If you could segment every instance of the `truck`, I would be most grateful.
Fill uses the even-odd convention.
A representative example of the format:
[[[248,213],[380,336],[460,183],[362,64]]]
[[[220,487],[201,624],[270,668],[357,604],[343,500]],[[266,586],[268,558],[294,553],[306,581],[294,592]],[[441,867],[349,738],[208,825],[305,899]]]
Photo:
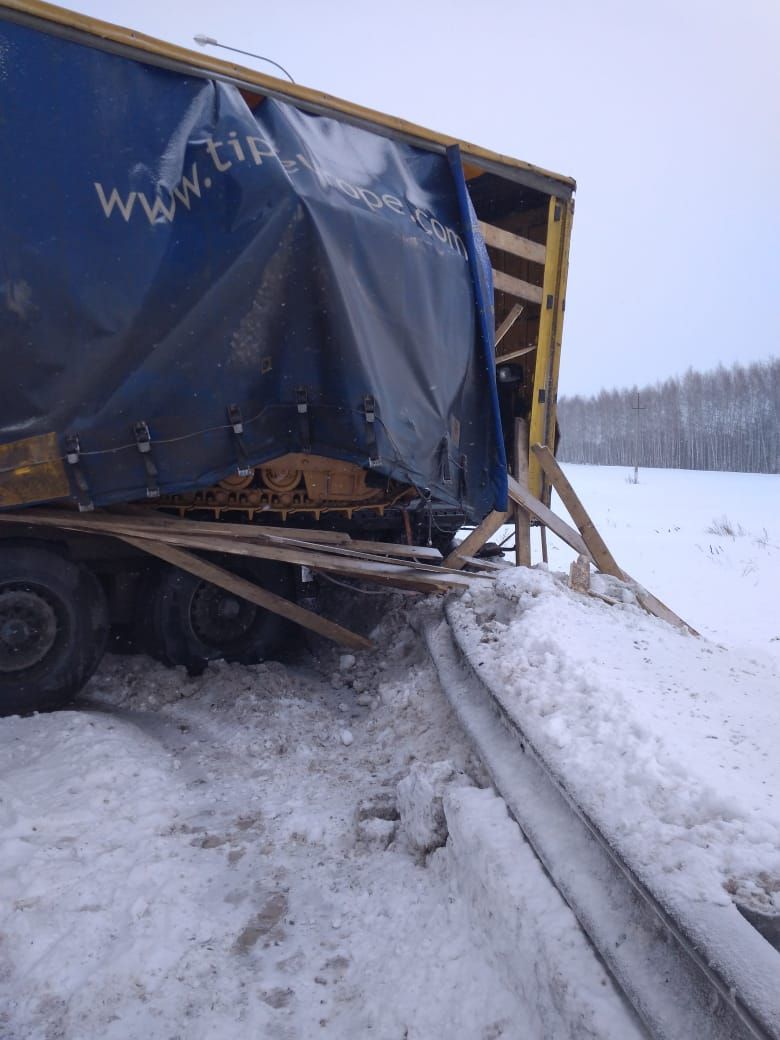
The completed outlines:
[[[0,0],[0,96],[4,149],[0,254],[0,713],[61,706],[87,683],[108,644],[140,647],[166,663],[197,669],[214,657],[252,663],[272,653],[287,630],[288,619],[211,580],[145,552],[143,540],[111,537],[106,523],[117,514],[151,526],[171,517],[201,524],[200,558],[224,562],[214,530],[293,531],[297,539],[336,537],[445,550],[457,530],[507,510],[507,474],[522,474],[531,493],[549,502],[549,489],[528,442],[555,446],[555,410],[575,183],[572,179],[311,89],[35,0]],[[290,604],[300,595],[302,569],[280,559],[232,559],[224,566]],[[76,523],[78,517],[104,518],[103,526]]]

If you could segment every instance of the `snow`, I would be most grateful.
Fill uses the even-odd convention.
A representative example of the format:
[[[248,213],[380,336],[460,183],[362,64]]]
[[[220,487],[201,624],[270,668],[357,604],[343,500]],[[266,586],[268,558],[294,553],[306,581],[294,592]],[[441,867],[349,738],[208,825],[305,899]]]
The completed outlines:
[[[513,569],[500,576],[494,592],[473,591],[452,606],[458,637],[484,678],[590,814],[645,873],[665,874],[664,888],[674,885],[689,898],[730,902],[725,882],[753,877],[763,871],[780,877],[780,682],[776,669],[677,631],[630,604],[609,605],[569,590],[562,577],[538,570]]]
[[[516,978],[489,949],[494,921],[458,894],[468,879],[470,857],[444,823],[424,851],[408,842],[409,802],[397,792],[409,775],[435,775],[439,804],[449,789],[485,782],[457,726],[419,640],[396,609],[375,634],[378,652],[363,653],[342,673],[336,650],[320,650],[316,659],[251,667],[218,664],[196,679],[139,658],[108,658],[91,683],[81,711],[2,720],[0,898],[0,1034],[6,1040],[36,1040],[57,1035],[68,1040],[278,1037],[491,1038],[541,1035],[534,1025],[558,1014],[525,979]],[[608,1037],[627,1038],[623,1002],[505,811],[496,832],[525,850],[523,874],[544,896],[527,896],[522,908],[529,927],[541,935],[551,904],[572,953],[565,1008],[579,1020],[604,1022]],[[418,796],[412,818],[433,817]],[[345,715],[355,740],[343,742]]]
[[[775,602],[780,580],[780,478],[775,476],[652,470],[640,472],[640,484],[629,483],[624,469],[569,465],[566,472],[619,564],[704,634],[702,640],[687,636],[641,611],[628,588],[611,578],[594,574],[593,589],[619,600],[614,606],[569,590],[564,573],[575,553],[550,535],[550,569],[507,569],[492,590],[474,590],[452,606],[456,634],[481,673],[586,808],[640,870],[686,898],[728,903],[734,893],[779,913],[780,841],[780,618]]]
[[[620,566],[709,639],[728,646],[745,648],[752,654],[768,654],[780,664],[780,613],[777,603],[780,580],[780,475],[649,469],[639,470],[639,484],[629,483],[634,471],[619,467],[601,467],[567,464],[564,470]],[[567,571],[574,552],[550,535],[550,569]],[[554,494],[553,510],[566,517],[565,508]]]
[[[443,694],[420,638],[410,626],[410,598],[351,597],[352,622],[377,620],[374,651],[346,654],[315,641],[293,661],[247,667],[218,663],[195,679],[140,658],[106,658],[77,711],[0,720],[0,1033],[4,1040],[103,1040],[266,1037],[491,1038],[634,1037],[634,1019],[472,753]],[[567,473],[621,565],[704,634],[690,637],[641,611],[629,589],[598,575],[592,585],[616,603],[571,591],[565,576],[574,553],[550,536],[550,568],[509,569],[448,603],[456,636],[474,664],[566,784],[640,874],[680,904],[726,912],[735,897],[756,909],[780,911],[780,633],[775,599],[780,582],[779,477],[641,470],[639,485],[628,484],[624,470],[566,466]]]

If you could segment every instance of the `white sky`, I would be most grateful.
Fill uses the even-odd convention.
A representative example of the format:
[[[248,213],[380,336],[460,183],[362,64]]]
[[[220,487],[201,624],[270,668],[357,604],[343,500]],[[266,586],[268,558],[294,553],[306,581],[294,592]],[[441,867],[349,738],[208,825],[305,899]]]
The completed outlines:
[[[562,393],[592,393],[603,387],[650,383],[685,370],[766,358],[780,352],[780,219],[777,194],[780,169],[780,0],[625,0],[535,0],[482,0],[480,5],[454,0],[396,0],[391,4],[294,0],[264,4],[252,0],[70,0],[73,8],[192,48],[195,32],[271,57],[289,69],[297,81],[575,177],[578,185],[561,374]],[[273,74],[273,68],[246,58],[246,63]],[[230,59],[230,53],[211,48],[209,52]]]

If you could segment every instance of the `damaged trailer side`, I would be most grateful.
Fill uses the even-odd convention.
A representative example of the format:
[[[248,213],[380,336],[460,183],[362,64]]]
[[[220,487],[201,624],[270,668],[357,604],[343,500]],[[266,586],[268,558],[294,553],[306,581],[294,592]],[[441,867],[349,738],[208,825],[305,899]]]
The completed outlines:
[[[85,511],[134,505],[188,518],[333,530],[364,538],[446,545],[456,529],[507,505],[507,468],[517,469],[517,422],[529,424],[535,439],[551,445],[573,182],[355,106],[32,0],[0,2],[0,44],[8,74],[1,83],[6,159],[0,190],[3,226],[0,343],[5,375],[0,392],[0,508],[19,510],[52,503]],[[198,644],[197,659],[218,656],[240,643],[242,660],[269,652],[268,639],[252,640],[256,616],[194,583],[180,603],[168,570],[137,559],[120,541],[4,522],[0,536],[0,634],[0,687],[20,681],[33,692],[66,625],[64,606],[47,613],[45,587],[19,592],[18,551],[52,553],[96,579],[108,603],[95,624],[70,625],[102,632],[112,623],[133,624],[138,595],[176,607],[150,610],[163,628],[175,614],[188,638],[154,632],[146,647]],[[249,576],[289,597],[295,596],[295,576],[271,570]],[[71,693],[86,679],[95,651],[65,685]],[[180,651],[167,654],[173,664],[189,656]]]

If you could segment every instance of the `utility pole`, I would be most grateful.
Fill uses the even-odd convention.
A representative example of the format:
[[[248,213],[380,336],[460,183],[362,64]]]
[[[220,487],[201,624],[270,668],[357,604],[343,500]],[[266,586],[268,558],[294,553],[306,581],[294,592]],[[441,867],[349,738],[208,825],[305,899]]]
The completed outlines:
[[[640,448],[640,411],[646,410],[646,406],[640,406],[640,396],[638,390],[636,392],[636,402],[632,407],[636,413],[634,448],[634,472],[633,483],[638,485],[639,454]]]

